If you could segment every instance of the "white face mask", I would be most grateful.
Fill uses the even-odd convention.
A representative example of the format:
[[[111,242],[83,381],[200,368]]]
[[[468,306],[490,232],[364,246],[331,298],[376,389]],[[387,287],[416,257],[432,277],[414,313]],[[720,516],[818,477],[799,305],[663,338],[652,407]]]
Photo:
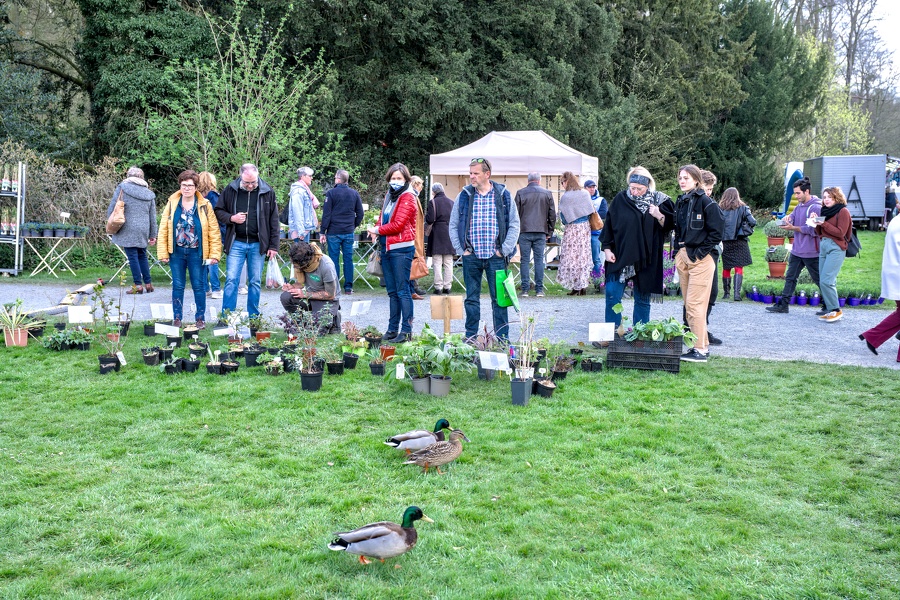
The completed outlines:
[[[401,182],[390,182],[390,186],[392,190],[397,191],[401,189],[405,186],[405,183]]]

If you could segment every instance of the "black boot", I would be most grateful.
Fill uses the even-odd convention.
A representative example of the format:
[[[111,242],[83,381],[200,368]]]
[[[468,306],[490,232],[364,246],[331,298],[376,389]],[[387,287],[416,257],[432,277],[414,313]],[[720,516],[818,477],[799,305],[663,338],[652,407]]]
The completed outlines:
[[[789,297],[783,296],[780,303],[770,306],[766,307],[766,311],[773,313],[789,313]]]
[[[734,278],[734,301],[741,301],[742,299],[741,293],[742,287],[742,282],[743,276],[740,274],[736,274]]]
[[[731,288],[731,278],[727,278],[723,277],[722,281],[723,287],[723,294],[722,299],[725,300],[729,299]]]

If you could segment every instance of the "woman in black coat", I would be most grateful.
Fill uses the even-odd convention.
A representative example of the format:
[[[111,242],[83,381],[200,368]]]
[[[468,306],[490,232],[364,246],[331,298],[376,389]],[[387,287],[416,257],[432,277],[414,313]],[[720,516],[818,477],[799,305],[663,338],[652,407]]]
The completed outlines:
[[[430,227],[430,232],[427,236],[426,255],[433,258],[435,294],[450,294],[453,278],[453,265],[455,253],[449,234],[449,221],[454,201],[445,195],[443,185],[435,182],[431,187],[433,196],[432,200],[428,205],[425,217],[426,229]]]

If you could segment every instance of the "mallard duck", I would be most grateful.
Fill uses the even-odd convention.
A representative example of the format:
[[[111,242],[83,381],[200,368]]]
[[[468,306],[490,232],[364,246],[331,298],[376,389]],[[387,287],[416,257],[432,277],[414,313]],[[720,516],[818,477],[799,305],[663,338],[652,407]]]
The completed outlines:
[[[343,551],[359,555],[359,562],[363,564],[370,564],[367,557],[376,558],[384,562],[384,559],[402,555],[414,547],[417,542],[417,531],[413,525],[414,521],[421,519],[430,523],[435,522],[426,516],[419,507],[411,506],[404,511],[402,525],[391,522],[380,522],[369,524],[349,532],[335,532],[336,538],[328,545],[329,549],[336,551]]]
[[[409,455],[403,464],[415,464],[423,467],[426,474],[429,467],[436,467],[439,474],[443,474],[440,470],[440,466],[451,462],[460,456],[462,452],[462,439],[468,442],[470,441],[460,429],[453,429],[450,434],[449,441],[440,441],[432,444],[423,449]]]
[[[443,429],[452,429],[447,419],[441,418],[436,422],[433,432],[422,430],[416,430],[396,435],[387,439],[384,443],[392,447],[402,449],[408,454],[414,451],[420,450],[438,441],[445,441]]]

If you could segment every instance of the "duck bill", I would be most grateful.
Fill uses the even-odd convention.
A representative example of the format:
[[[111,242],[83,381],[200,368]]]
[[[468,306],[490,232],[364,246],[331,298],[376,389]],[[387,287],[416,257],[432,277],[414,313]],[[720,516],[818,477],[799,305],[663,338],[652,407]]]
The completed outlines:
[[[467,436],[463,434],[463,438],[466,442],[470,442],[470,440]]]
[[[424,521],[430,523],[434,523],[434,521],[430,518],[423,514],[422,519]]]

